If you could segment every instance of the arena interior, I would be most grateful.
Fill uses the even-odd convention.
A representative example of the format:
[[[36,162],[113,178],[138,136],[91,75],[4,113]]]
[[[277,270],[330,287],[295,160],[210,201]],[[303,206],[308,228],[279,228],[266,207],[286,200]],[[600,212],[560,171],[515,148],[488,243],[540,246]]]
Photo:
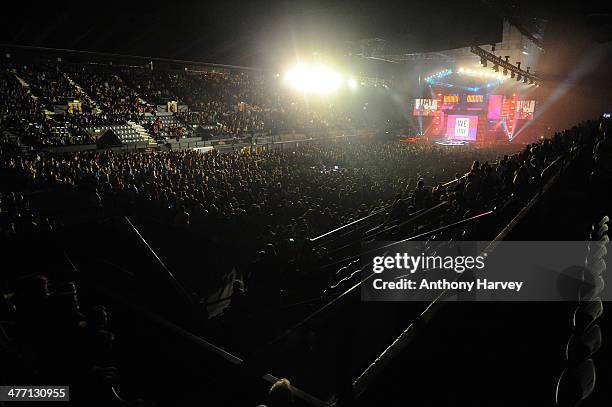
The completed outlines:
[[[0,406],[42,404],[90,406],[493,406],[602,406],[610,404],[611,359],[607,278],[609,220],[612,210],[611,39],[609,6],[587,3],[564,6],[550,2],[444,1],[432,2],[224,2],[209,7],[192,1],[156,5],[74,4],[16,5],[18,11],[3,13],[0,52],[0,235],[3,259],[0,277]],[[483,274],[456,272],[433,292],[413,292],[392,283],[382,287],[372,252],[389,257],[397,245],[412,245],[421,257],[472,250],[489,264],[518,266],[485,295],[473,292],[469,282]],[[517,293],[500,292],[512,280]],[[573,265],[555,272],[563,257]]]

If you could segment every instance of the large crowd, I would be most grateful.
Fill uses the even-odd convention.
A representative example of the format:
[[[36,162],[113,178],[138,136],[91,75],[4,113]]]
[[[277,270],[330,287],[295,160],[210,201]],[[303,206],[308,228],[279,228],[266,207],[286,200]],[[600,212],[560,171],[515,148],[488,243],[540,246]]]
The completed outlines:
[[[299,132],[352,131],[365,128],[380,129],[388,124],[389,112],[397,109],[385,98],[370,98],[372,90],[360,92],[343,101],[308,99],[288,91],[282,85],[282,78],[259,71],[233,73],[209,71],[171,71],[149,67],[133,67],[92,64],[48,63],[4,63],[1,67],[3,84],[0,89],[3,101],[11,101],[11,109],[3,109],[3,119],[28,123],[18,133],[23,144],[35,147],[93,143],[92,139],[83,138],[82,134],[89,127],[96,125],[126,124],[127,119],[145,125],[151,122],[144,115],[154,116],[158,109],[167,110],[167,102],[176,102],[176,119],[186,128],[199,125],[213,129],[214,134],[234,136],[266,133]],[[68,127],[69,131],[58,138],[53,128],[60,126]],[[157,133],[174,137],[180,132],[169,129]]]
[[[48,189],[59,185],[68,186],[93,195],[108,207],[123,206],[127,202],[136,206],[138,211],[184,226],[203,223],[232,237],[239,230],[244,230],[299,239],[311,238],[364,216],[379,208],[389,206],[399,193],[403,198],[411,198],[419,181],[435,189],[413,202],[419,209],[435,200],[446,199],[446,192],[439,184],[453,179],[457,173],[463,174],[473,161],[486,163],[474,169],[491,177],[499,173],[499,177],[509,178],[523,164],[518,156],[503,159],[494,171],[486,162],[497,158],[493,149],[448,149],[444,147],[356,138],[303,143],[283,150],[247,150],[224,154],[177,151],[151,153],[139,152],[117,153],[112,151],[75,153],[68,155],[39,154],[30,156],[4,158],[3,167],[26,180],[30,189]],[[482,198],[476,196],[468,176],[467,193],[456,200],[468,203]]]
[[[0,176],[9,181],[0,193],[0,237],[9,241],[44,235],[51,237],[85,201],[89,216],[106,218],[124,214],[143,223],[152,220],[186,236],[202,237],[203,244],[234,263],[229,266],[236,271],[230,303],[225,313],[232,327],[221,333],[214,327],[208,331],[237,351],[245,351],[236,325],[252,328],[249,318],[279,312],[282,292],[315,286],[319,294],[329,285],[330,277],[317,272],[336,260],[321,246],[313,246],[312,239],[374,213],[384,212],[384,226],[399,225],[415,213],[445,204],[443,210],[411,227],[425,232],[491,210],[511,216],[539,191],[541,172],[560,156],[581,147],[593,164],[593,180],[608,182],[611,178],[612,139],[605,123],[588,122],[528,146],[451,147],[419,143],[405,143],[372,135],[321,139],[227,152],[181,150],[131,151],[86,151],[61,154],[42,151],[14,154],[3,149],[0,158]],[[209,126],[230,134],[261,132],[341,130],[383,126],[386,120],[363,99],[344,107],[330,102],[308,103],[271,88],[262,75],[207,72],[164,72],[148,68],[72,67],[3,67],[0,71],[0,121],[3,145],[10,142],[8,134],[20,134],[22,143],[38,146],[83,143],[83,128],[130,122],[145,123],[150,130],[161,125],[154,115],[145,121],[144,116],[155,111],[155,105],[173,101],[190,108],[176,113],[170,129],[156,133],[180,138],[180,124]],[[72,280],[58,273],[24,270],[0,297],[0,330],[0,350],[9,362],[12,377],[78,383],[80,388],[95,391],[119,381],[114,349],[115,335],[110,328],[106,308],[90,297],[82,307],[80,290]],[[80,112],[60,114],[50,112],[54,105],[73,97],[83,97]],[[269,399],[282,398],[286,404],[291,398],[291,385],[283,380],[274,386]],[[46,207],[52,201],[39,198],[59,192],[71,199],[60,202],[60,209]],[[62,125],[70,130],[59,137],[51,129]],[[274,331],[275,319],[267,317],[267,325],[257,325]]]
[[[280,291],[306,286],[318,268],[331,260],[323,251],[309,255],[309,239],[385,207],[391,222],[401,221],[418,209],[430,208],[440,202],[448,202],[448,209],[435,221],[448,223],[497,206],[507,206],[516,211],[537,192],[541,171],[558,157],[579,146],[586,146],[593,151],[596,173],[609,180],[610,136],[591,121],[518,151],[501,151],[495,147],[480,149],[415,144],[372,138],[351,138],[308,142],[280,150],[251,150],[223,154],[188,151],[152,152],[90,152],[59,155],[47,153],[2,157],[1,170],[18,180],[18,189],[1,197],[2,233],[6,237],[27,233],[51,232],[61,224],[61,219],[40,218],[28,198],[29,192],[67,189],[83,196],[104,215],[127,214],[154,218],[171,223],[179,230],[193,231],[231,249],[237,259],[248,259],[247,270],[234,282],[230,308],[226,312],[230,320],[248,327],[250,315],[278,310]],[[7,336],[19,344],[19,349],[10,350],[12,356],[26,359],[10,359],[11,366],[18,366],[24,379],[52,377],[79,384],[78,388],[98,391],[120,381],[113,349],[114,335],[108,327],[108,316],[103,306],[90,302],[85,309],[80,306],[78,288],[72,282],[58,279],[50,292],[47,277],[37,274],[17,281],[3,309],[7,319],[14,322]],[[217,337],[231,344],[231,348],[241,350],[234,328]],[[289,384],[282,381],[285,393],[288,401],[291,397]]]

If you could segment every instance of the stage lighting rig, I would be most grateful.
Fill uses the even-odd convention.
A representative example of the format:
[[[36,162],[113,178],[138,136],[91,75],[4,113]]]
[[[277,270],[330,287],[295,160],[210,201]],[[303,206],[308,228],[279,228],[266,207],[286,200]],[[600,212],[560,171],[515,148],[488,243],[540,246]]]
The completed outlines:
[[[486,68],[487,66],[487,60],[485,58],[481,58],[481,62],[480,62],[482,66]]]
[[[517,82],[519,82],[525,78],[534,82],[540,81],[535,72],[530,72],[530,70],[525,70],[521,69],[521,62],[517,62],[515,66],[509,62],[509,56],[501,57],[502,56],[497,56],[492,53],[487,51],[479,46],[472,46],[469,51],[481,58],[481,64],[483,64],[483,59],[494,64],[493,69],[497,73],[501,67],[505,76],[509,72],[511,78],[516,78]],[[494,53],[494,44],[491,44]]]
[[[497,74],[499,71],[499,65],[497,61],[494,64],[493,69]],[[499,57],[499,61],[501,64],[502,60],[502,58],[500,55]]]

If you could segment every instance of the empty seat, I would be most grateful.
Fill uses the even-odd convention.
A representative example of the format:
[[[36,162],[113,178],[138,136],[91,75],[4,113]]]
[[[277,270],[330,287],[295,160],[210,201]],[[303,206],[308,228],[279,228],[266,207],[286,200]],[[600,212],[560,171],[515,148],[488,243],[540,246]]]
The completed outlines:
[[[572,319],[572,327],[575,331],[579,331],[581,332],[585,330],[595,321],[603,314],[603,304],[600,298],[598,297],[592,301],[583,303],[575,309]]]
[[[607,224],[603,224],[597,229],[596,230],[596,236],[598,239],[608,232],[608,226]]]
[[[599,260],[595,261],[591,264],[588,267],[591,272],[597,275],[599,275],[603,273],[606,269],[606,263],[604,259],[600,258]]]
[[[585,273],[585,280],[582,285],[580,291],[580,301],[584,302],[591,301],[598,297],[603,290],[605,286],[603,278],[599,275],[593,275],[590,273]]]
[[[609,217],[606,215],[597,223],[596,228],[600,228],[601,227],[609,222]]]
[[[599,259],[603,259],[607,254],[607,249],[604,245],[599,247],[595,247],[594,246],[593,251],[589,251],[587,258],[587,265],[593,263],[597,262]]]
[[[566,346],[566,360],[571,364],[577,364],[596,353],[601,348],[602,338],[601,330],[599,325],[592,325],[586,332],[576,333],[570,337]]]
[[[609,239],[607,235],[603,235],[600,239],[592,241],[589,241],[588,246],[589,253],[590,252],[595,252],[601,248],[606,247],[608,242],[609,242]]]
[[[556,396],[556,405],[560,407],[573,407],[588,397],[592,392],[594,388],[596,379],[596,374],[594,362],[590,359],[588,359],[578,365],[570,368],[566,368],[562,373],[557,383]]]

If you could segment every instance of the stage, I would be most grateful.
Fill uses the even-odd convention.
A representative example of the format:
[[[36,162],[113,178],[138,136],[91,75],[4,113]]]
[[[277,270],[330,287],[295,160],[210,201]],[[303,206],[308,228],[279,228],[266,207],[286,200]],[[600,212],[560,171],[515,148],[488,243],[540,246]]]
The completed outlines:
[[[461,66],[443,69],[425,78],[420,98],[413,99],[412,112],[418,133],[439,144],[454,146],[468,143],[487,144],[500,144],[512,142],[522,128],[535,118],[536,100],[532,97],[536,86],[492,70],[480,67],[469,68]]]

